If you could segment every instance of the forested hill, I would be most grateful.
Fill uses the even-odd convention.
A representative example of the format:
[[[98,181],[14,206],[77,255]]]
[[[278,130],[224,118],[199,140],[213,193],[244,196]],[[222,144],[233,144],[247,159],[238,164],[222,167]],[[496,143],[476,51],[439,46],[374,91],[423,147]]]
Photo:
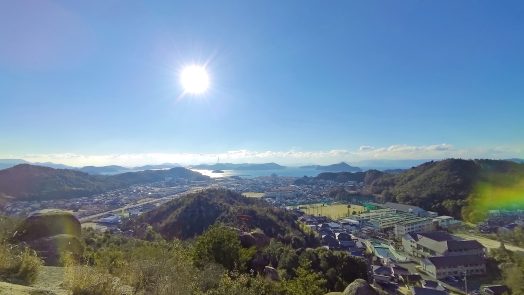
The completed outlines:
[[[392,201],[419,206],[423,208],[459,218],[463,218],[463,208],[478,201],[472,197],[476,186],[480,183],[487,183],[495,186],[503,184],[510,186],[515,182],[522,181],[524,174],[524,165],[509,161],[495,160],[472,160],[449,159],[445,160],[428,162],[396,174],[383,173],[374,178],[370,178],[365,181],[364,193],[375,194],[382,196],[384,200]]]
[[[319,174],[315,177],[309,177],[305,176],[296,180],[295,180],[294,184],[299,185],[315,184],[319,182],[326,181],[332,181],[342,183],[350,181],[359,183],[363,182],[367,182],[378,177],[382,176],[384,173],[377,170],[369,170],[365,172],[324,172]]]
[[[503,189],[507,188],[517,190],[524,186],[524,165],[514,161],[498,160],[475,160],[448,159],[439,161],[431,161],[409,169],[392,173],[383,172],[376,170],[370,170],[363,172],[322,173],[315,177],[305,177],[295,180],[296,185],[318,184],[323,181],[332,181],[340,183],[351,181],[365,184],[359,193],[377,196],[384,201],[391,201],[414,205],[443,214],[460,218],[467,217],[463,214],[471,215],[473,207],[477,206],[479,202],[476,190],[480,185]],[[505,197],[493,194],[493,202]],[[524,203],[524,194],[521,198],[520,203]]]
[[[277,238],[294,237],[300,237],[302,234],[296,222],[296,216],[291,212],[272,206],[264,201],[254,198],[248,198],[229,190],[221,189],[210,189],[200,192],[191,194],[167,203],[141,216],[139,223],[146,223],[152,225],[154,229],[168,239],[178,238],[183,239],[192,238],[201,234],[210,226],[216,223],[222,223],[237,228],[248,230],[261,229],[267,236]]]
[[[131,172],[108,176],[100,175],[92,175],[75,170],[65,169],[56,169],[45,167],[26,164],[21,164],[11,168],[0,170],[0,195],[9,196],[19,199],[29,200],[38,199],[53,199],[81,197],[103,192],[114,189],[122,188],[136,184],[145,184],[170,179],[205,180],[209,178],[198,173],[184,168],[178,167],[167,170],[149,170],[137,172]]]

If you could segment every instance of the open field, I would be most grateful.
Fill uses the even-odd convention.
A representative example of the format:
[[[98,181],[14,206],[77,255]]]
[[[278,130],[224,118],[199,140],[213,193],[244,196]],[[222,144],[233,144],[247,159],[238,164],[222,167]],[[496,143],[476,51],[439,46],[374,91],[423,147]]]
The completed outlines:
[[[495,240],[484,237],[477,235],[462,233],[455,233],[455,235],[460,237],[464,239],[470,239],[479,241],[479,242],[487,248],[490,249],[496,248],[500,247],[500,241]],[[524,248],[505,243],[505,248],[511,251],[517,251],[524,252]]]
[[[314,215],[320,215],[329,217],[335,219],[347,217],[353,215],[353,211],[356,214],[363,212],[363,207],[356,205],[349,205],[352,207],[348,209],[348,204],[307,204],[305,205],[301,205],[297,207],[307,214]]]
[[[265,194],[266,193],[256,192],[245,192],[241,194],[244,196],[250,198],[262,198]]]

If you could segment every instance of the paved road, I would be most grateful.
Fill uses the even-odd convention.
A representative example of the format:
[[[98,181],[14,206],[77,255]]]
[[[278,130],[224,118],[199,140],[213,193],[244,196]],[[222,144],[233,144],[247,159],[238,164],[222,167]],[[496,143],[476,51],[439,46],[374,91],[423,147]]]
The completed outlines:
[[[172,198],[171,196],[167,197],[164,197],[159,199],[155,199],[135,204],[128,205],[111,210],[87,216],[78,219],[82,223],[84,223],[91,222],[103,216],[108,214],[120,212],[120,211],[130,209],[141,206],[146,204],[155,203],[161,203],[166,202]]]
[[[173,199],[184,195],[202,190],[203,188],[199,187],[197,188],[193,188],[183,192],[178,193],[174,195],[163,197],[158,199],[154,199],[139,203],[135,204],[132,204],[99,213],[79,218],[80,223],[85,223],[92,222],[108,214],[121,212],[119,211],[135,208],[147,204],[161,204],[169,201]]]

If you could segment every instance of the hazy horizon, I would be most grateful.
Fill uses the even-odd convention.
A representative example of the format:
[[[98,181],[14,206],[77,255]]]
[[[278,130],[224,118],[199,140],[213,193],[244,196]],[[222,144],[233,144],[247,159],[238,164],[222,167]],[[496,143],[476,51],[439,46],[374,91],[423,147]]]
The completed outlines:
[[[485,159],[504,160],[521,158],[507,154],[503,150],[475,151],[478,156],[472,156],[472,151],[454,149],[450,146],[415,147],[403,146],[390,146],[390,147],[377,149],[365,148],[355,152],[340,150],[324,152],[299,152],[295,151],[283,152],[272,152],[268,151],[260,153],[245,151],[235,151],[218,154],[165,154],[97,155],[88,156],[73,154],[35,155],[0,157],[0,160],[22,160],[32,163],[50,163],[75,167],[116,165],[130,168],[147,165],[176,164],[187,166],[206,164],[225,163],[241,164],[248,163],[256,164],[269,163],[275,163],[285,166],[294,167],[310,165],[327,165],[343,162],[363,168],[407,168],[428,161],[453,158],[466,159]],[[382,157],[369,157],[374,155]]]

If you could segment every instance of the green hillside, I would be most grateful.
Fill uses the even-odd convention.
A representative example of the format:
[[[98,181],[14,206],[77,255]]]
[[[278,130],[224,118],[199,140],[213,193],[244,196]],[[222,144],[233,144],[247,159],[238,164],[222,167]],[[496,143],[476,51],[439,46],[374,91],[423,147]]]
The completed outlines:
[[[26,164],[21,164],[8,169],[0,170],[0,195],[6,195],[21,199],[29,200],[34,199],[55,199],[81,197],[103,192],[109,190],[121,188],[136,184],[145,184],[170,179],[205,180],[209,178],[198,173],[181,167],[174,168],[167,170],[149,170],[137,172],[131,172],[108,176],[100,175],[92,175],[79,171],[67,169],[56,169],[45,167]]]
[[[459,218],[463,217],[463,209],[472,206],[478,201],[474,193],[479,184],[486,183],[494,186],[503,185],[509,186],[523,179],[524,171],[524,165],[508,161],[494,160],[472,160],[448,159],[440,161],[431,161],[397,174],[382,174],[372,179],[366,179],[365,183],[364,192],[379,195],[384,201],[392,201],[414,205],[443,214],[454,216]],[[498,195],[493,195],[495,201]]]
[[[296,216],[285,210],[271,206],[264,201],[254,198],[248,198],[232,191],[221,189],[212,189],[201,192],[195,193],[167,203],[154,210],[144,214],[140,221],[151,225],[167,239],[179,238],[186,239],[199,235],[212,225],[216,223],[221,223],[246,230],[261,229],[267,236],[284,238],[291,235],[301,236],[302,234],[296,222]]]

